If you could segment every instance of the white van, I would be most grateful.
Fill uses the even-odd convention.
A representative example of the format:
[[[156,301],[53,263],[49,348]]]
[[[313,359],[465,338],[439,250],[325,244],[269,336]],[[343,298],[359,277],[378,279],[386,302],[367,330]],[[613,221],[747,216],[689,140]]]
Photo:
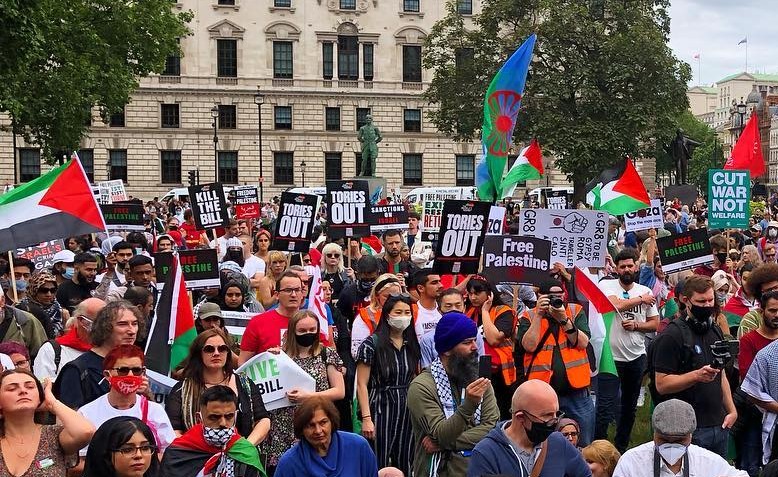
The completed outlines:
[[[289,192],[294,193],[310,195],[317,195],[321,197],[326,197],[326,187],[294,187],[286,190],[285,192]]]
[[[446,196],[454,197],[458,196],[460,199],[465,200],[477,199],[476,187],[469,186],[471,187],[432,187],[414,188],[405,197],[410,204],[420,203],[423,202],[425,194],[443,194]]]

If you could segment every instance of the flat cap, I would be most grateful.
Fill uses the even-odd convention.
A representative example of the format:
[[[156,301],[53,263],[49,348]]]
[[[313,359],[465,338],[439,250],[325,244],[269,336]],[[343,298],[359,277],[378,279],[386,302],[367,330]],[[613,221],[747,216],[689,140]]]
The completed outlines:
[[[662,436],[673,437],[681,437],[689,435],[696,429],[697,425],[695,413],[693,407],[687,402],[677,399],[670,399],[657,405],[652,416],[652,422],[654,430]]]

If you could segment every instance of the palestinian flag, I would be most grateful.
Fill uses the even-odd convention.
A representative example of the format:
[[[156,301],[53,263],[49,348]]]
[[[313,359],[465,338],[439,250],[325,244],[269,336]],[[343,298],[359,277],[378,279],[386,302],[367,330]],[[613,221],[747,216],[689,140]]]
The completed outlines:
[[[502,183],[503,191],[502,198],[512,197],[518,183],[541,178],[544,172],[542,161],[542,153],[539,145],[536,139],[533,139],[528,147],[524,148],[504,178]]]
[[[39,178],[15,188],[0,197],[0,242],[7,249],[21,248],[60,238],[102,231],[106,229],[102,214],[85,173],[76,155],[69,162],[52,170]]]
[[[598,178],[594,179],[587,184],[587,201],[596,210],[603,210],[608,212],[612,215],[619,215],[640,210],[650,206],[650,199],[645,187],[632,162],[629,158],[625,156],[615,168],[603,171]]]
[[[578,290],[589,302],[589,326],[591,334],[590,341],[593,347],[596,360],[596,373],[604,373],[618,375],[610,346],[610,329],[617,311],[610,301],[585,272],[576,267],[574,274],[574,282]]]
[[[362,253],[366,255],[371,255],[376,256],[383,252],[383,247],[381,241],[381,239],[374,235],[370,235],[361,238],[361,243]]]
[[[203,425],[198,423],[181,436],[175,439],[166,450],[163,461],[165,468],[178,469],[181,476],[214,476],[225,456],[230,458],[237,462],[256,469],[262,477],[267,475],[259,457],[257,448],[246,439],[235,433],[229,440],[224,449],[214,447],[205,441],[203,433]]]
[[[168,376],[184,359],[189,353],[190,345],[197,335],[194,323],[194,317],[191,303],[188,296],[183,275],[177,254],[174,253],[170,272],[166,278],[150,329],[145,352],[147,369],[162,376]],[[156,375],[150,375],[156,379]]]

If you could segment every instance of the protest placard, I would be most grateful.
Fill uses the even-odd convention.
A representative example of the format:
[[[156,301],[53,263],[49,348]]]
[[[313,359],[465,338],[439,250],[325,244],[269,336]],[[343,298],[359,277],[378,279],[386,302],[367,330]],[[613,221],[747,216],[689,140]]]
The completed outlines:
[[[547,189],[543,191],[546,202],[546,208],[553,210],[564,210],[569,208],[570,202],[570,197],[566,190],[547,190]]]
[[[708,180],[708,228],[730,228],[747,229],[749,225],[751,188],[750,179],[750,170],[728,170],[710,169]]]
[[[501,284],[518,285],[522,284],[539,285],[549,277],[551,250],[551,242],[547,240],[525,236],[499,235],[486,235],[484,243],[484,255],[482,275],[486,277],[491,284]]]
[[[402,204],[391,204],[393,205],[371,206],[371,214],[373,222],[370,227],[372,233],[390,230],[406,230],[409,228],[407,208]]]
[[[238,344],[240,341],[250,320],[258,314],[254,313],[231,311],[222,310],[221,312],[225,327],[231,336],[235,337]]]
[[[338,181],[326,180],[328,209],[328,229],[327,234],[328,238],[333,240],[346,237],[365,236],[370,234],[370,197],[368,180],[356,180]]]
[[[295,389],[311,392],[314,392],[316,387],[314,378],[293,361],[289,356],[282,352],[275,354],[268,352],[264,352],[254,356],[236,370],[236,373],[243,373],[259,387],[265,407],[268,411],[291,406],[290,402],[287,397],[287,393]]]
[[[663,271],[666,274],[694,268],[698,266],[713,262],[713,256],[706,228],[700,229],[690,230],[684,233],[658,238],[656,238],[656,244],[658,249]]]
[[[445,200],[450,199],[459,199],[461,196],[461,190],[457,188],[442,188],[434,193],[425,193],[422,203],[421,224],[420,229],[423,241],[437,241],[441,225],[443,209]]]
[[[260,207],[257,187],[249,185],[250,186],[238,186],[233,189],[234,197],[235,219],[252,219],[260,217]]]
[[[319,196],[294,193],[282,192],[281,199],[271,249],[290,252],[309,252],[310,244],[318,208]]]
[[[48,241],[35,246],[31,246],[23,248],[18,248],[16,252],[16,256],[28,259],[32,261],[36,272],[45,268],[51,268],[53,265],[52,261],[55,254],[65,249],[64,241],[61,238],[56,240]]]
[[[215,249],[195,249],[191,250],[184,250],[178,251],[179,260],[186,285],[188,290],[211,288],[217,288],[221,286],[219,274],[217,253]],[[156,273],[157,286],[160,290],[164,285],[165,279],[169,273],[172,262],[172,252],[161,252],[154,255],[154,262]]]
[[[124,184],[122,180],[112,180],[108,181],[102,181],[97,184],[102,189],[106,190],[110,202],[105,202],[108,203],[119,202],[123,201],[127,201],[129,198],[126,192]]]
[[[489,216],[489,221],[487,229],[486,235],[500,235],[504,232],[506,209],[505,207],[497,206],[491,206]]]
[[[188,189],[195,225],[198,230],[203,230],[227,226],[229,222],[229,219],[226,200],[223,187],[221,183],[206,184],[191,186]]]
[[[445,200],[439,238],[436,242],[434,268],[436,272],[446,274],[469,274],[478,273],[480,255],[487,227],[491,204],[487,202],[456,200]]]
[[[661,228],[664,226],[661,199],[652,199],[650,207],[633,212],[624,213],[626,232],[646,230],[653,228]]]
[[[565,268],[580,267],[604,267],[607,251],[608,216],[606,212],[590,210],[559,210],[537,209],[523,209],[520,213],[520,235],[537,237],[551,241],[551,265],[559,261]]]
[[[107,229],[113,231],[145,231],[143,205],[139,203],[129,202],[120,203],[114,202],[110,204],[101,204],[100,207]]]

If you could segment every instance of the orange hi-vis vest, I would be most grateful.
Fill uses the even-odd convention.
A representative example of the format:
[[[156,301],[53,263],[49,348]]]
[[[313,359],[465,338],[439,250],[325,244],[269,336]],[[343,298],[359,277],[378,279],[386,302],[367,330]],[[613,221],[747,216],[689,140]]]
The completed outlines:
[[[489,312],[489,318],[493,324],[497,317],[506,311],[510,311],[512,315],[512,328],[513,332],[510,336],[506,336],[502,343],[493,347],[484,338],[484,348],[486,353],[492,357],[492,368],[501,371],[506,385],[510,385],[517,381],[516,364],[513,356],[514,342],[514,335],[518,320],[515,311],[510,307],[503,305],[498,305],[491,308]],[[476,321],[476,314],[478,310],[472,306],[466,313],[472,320]]]
[[[524,353],[524,366],[527,379],[538,379],[549,383],[553,373],[552,364],[554,349],[558,346],[565,366],[567,378],[571,388],[580,389],[588,387],[591,382],[591,373],[586,349],[579,349],[569,344],[564,328],[560,326],[557,335],[549,334],[544,343],[538,343],[538,347],[534,353]],[[582,307],[576,304],[568,304],[565,308],[565,312],[568,319],[573,320]],[[548,319],[542,319],[539,332],[539,338],[545,336],[550,324]]]
[[[358,316],[364,323],[368,329],[371,336],[375,331],[375,329],[381,318],[381,310],[376,312],[372,312],[368,307],[364,307],[359,309]],[[412,325],[415,324],[416,318],[418,314],[418,308],[415,303],[411,305],[412,315]]]

